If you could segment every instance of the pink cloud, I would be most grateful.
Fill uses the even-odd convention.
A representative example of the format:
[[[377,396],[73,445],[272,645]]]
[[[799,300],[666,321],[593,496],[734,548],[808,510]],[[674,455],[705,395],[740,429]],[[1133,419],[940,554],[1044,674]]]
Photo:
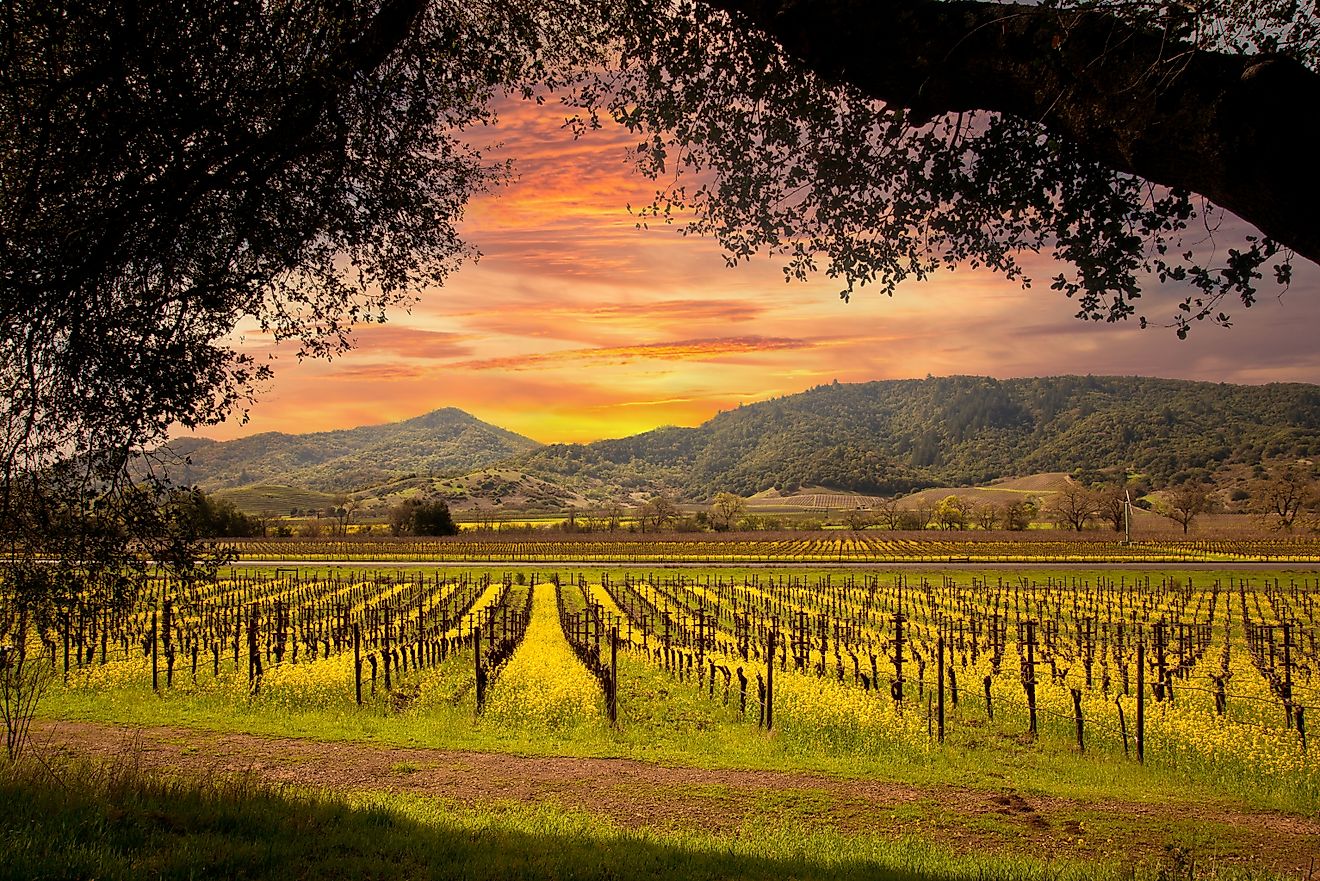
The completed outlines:
[[[1320,381],[1320,351],[1314,343],[1314,328],[1320,325],[1320,268],[1300,265],[1283,304],[1267,297],[1250,310],[1236,308],[1233,331],[1199,326],[1185,343],[1165,329],[1083,323],[1071,318],[1075,305],[1042,285],[1026,290],[989,272],[961,270],[902,285],[891,299],[864,288],[848,304],[838,300],[838,281],[819,276],[804,284],[785,284],[777,261],[762,258],[729,270],[715,242],[663,228],[639,230],[626,205],[649,202],[657,185],[632,173],[626,155],[635,138],[614,127],[575,141],[561,126],[567,110],[508,100],[490,137],[504,144],[494,155],[516,159],[518,180],[469,206],[463,233],[487,256],[456,274],[444,289],[424,292],[412,312],[357,332],[358,348],[333,362],[277,363],[277,376],[246,426],[224,425],[216,437],[267,430],[306,431],[393,420],[452,405],[543,441],[582,440],[627,434],[665,424],[695,425],[722,409],[827,383],[970,372],[1004,377],[1066,373],[1122,373],[1243,382]],[[1038,282],[1058,271],[1046,254],[1026,261]],[[1147,313],[1161,321],[1152,290]]]
[[[470,344],[472,338],[466,334],[428,330],[411,327],[400,322],[381,325],[365,325],[356,330],[354,337],[354,351],[360,353],[384,353],[398,357],[429,360],[450,359],[469,355],[473,350]]]
[[[711,361],[731,355],[790,349],[796,350],[811,348],[815,343],[801,339],[748,336],[652,343],[629,346],[567,350],[509,356],[464,362],[453,366],[460,369],[481,370],[524,370],[551,364],[570,362],[584,362],[624,364],[643,359],[667,361]]]

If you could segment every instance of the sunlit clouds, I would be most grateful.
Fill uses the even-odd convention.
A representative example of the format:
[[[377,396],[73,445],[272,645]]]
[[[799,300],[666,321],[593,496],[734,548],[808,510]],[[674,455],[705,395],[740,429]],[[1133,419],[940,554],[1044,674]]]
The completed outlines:
[[[1043,257],[1032,266],[1039,283],[1029,291],[988,272],[967,270],[902,285],[892,299],[863,289],[845,304],[833,279],[785,284],[779,264],[766,257],[731,270],[713,241],[679,235],[675,227],[640,228],[627,207],[649,203],[657,186],[632,171],[626,155],[635,138],[618,130],[591,133],[578,142],[563,127],[563,108],[510,101],[490,138],[502,144],[496,154],[515,158],[518,178],[510,187],[470,205],[463,233],[483,254],[481,261],[458,272],[444,289],[423,292],[413,309],[357,331],[354,351],[328,362],[283,358],[245,426],[234,421],[206,434],[227,438],[267,430],[303,432],[398,420],[450,405],[541,441],[577,441],[629,434],[667,424],[695,425],[721,410],[827,383],[965,373],[1003,377],[1068,373],[1138,374],[1232,382],[1320,381],[1320,350],[1312,339],[1320,321],[1320,271],[1305,264],[1282,302],[1268,296],[1251,309],[1235,308],[1233,330],[1199,325],[1184,343],[1168,328],[1083,323],[1071,317],[1075,308],[1044,281],[1055,271]],[[248,347],[262,353],[262,338],[250,335]]]

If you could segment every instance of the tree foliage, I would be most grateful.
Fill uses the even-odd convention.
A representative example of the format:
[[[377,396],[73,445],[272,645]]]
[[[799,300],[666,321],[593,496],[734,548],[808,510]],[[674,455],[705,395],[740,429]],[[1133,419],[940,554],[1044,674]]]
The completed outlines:
[[[76,1],[62,4],[14,3],[0,19],[0,211],[0,539],[7,548],[0,579],[8,589],[63,591],[107,578],[112,594],[154,544],[174,545],[171,524],[155,513],[168,495],[154,466],[135,462],[174,428],[204,427],[236,414],[271,371],[244,348],[238,335],[255,334],[315,357],[347,349],[353,324],[384,319],[385,310],[440,282],[473,251],[456,232],[467,199],[503,179],[508,169],[485,159],[472,131],[491,121],[490,100],[562,54],[521,7],[412,0],[341,3],[251,4],[216,2],[101,4]]]
[[[962,530],[968,526],[967,503],[957,495],[950,495],[945,497],[935,505],[932,516],[937,526],[943,530]]]
[[[1031,523],[1039,511],[1039,502],[1033,498],[1010,502],[1004,507],[1002,521],[1005,529],[1012,531],[1023,531],[1029,528]]]
[[[459,531],[447,503],[443,500],[424,501],[419,499],[412,499],[390,508],[389,521],[393,535],[442,536],[457,535]]]
[[[48,454],[139,448],[174,424],[190,427],[214,423],[250,396],[270,367],[238,349],[232,336],[239,324],[315,356],[345,349],[352,323],[382,318],[385,309],[444,279],[470,251],[455,230],[466,200],[502,174],[469,142],[466,131],[489,120],[488,100],[522,54],[515,26],[493,6],[473,16],[450,4],[390,1],[363,5],[188,3],[186,12],[173,5],[19,4],[5,16],[0,41],[0,117],[6,119],[0,163],[0,256],[6,268],[0,310],[0,379],[5,392],[5,452],[44,445]]]
[[[1190,525],[1197,517],[1212,510],[1214,506],[1214,499],[1212,494],[1206,487],[1188,482],[1179,485],[1168,491],[1156,508],[1157,512],[1179,524],[1182,528],[1184,534],[1188,533]]]
[[[671,496],[666,493],[658,493],[646,501],[641,508],[639,514],[639,521],[644,531],[658,532],[673,526],[679,521],[680,512]]]
[[[713,498],[711,504],[711,517],[716,528],[726,531],[732,528],[746,512],[746,504],[742,498],[732,493],[726,492],[718,492]]]
[[[916,0],[881,4],[723,0],[625,3],[618,27],[619,64],[575,91],[573,101],[591,109],[579,123],[586,129],[606,114],[639,134],[638,166],[664,185],[639,215],[643,223],[682,221],[685,232],[717,237],[732,265],[766,252],[783,260],[786,279],[803,279],[820,270],[839,281],[844,299],[866,284],[891,294],[901,282],[957,266],[985,267],[1029,285],[1028,258],[1046,251],[1066,267],[1050,285],[1075,301],[1079,319],[1118,321],[1133,316],[1143,295],[1173,294],[1162,315],[1183,337],[1196,319],[1230,323],[1224,300],[1253,304],[1263,275],[1285,287],[1291,278],[1291,253],[1278,238],[1320,260],[1304,204],[1320,190],[1298,143],[1279,121],[1302,95],[1316,99],[1317,11],[1285,0],[1188,5],[1126,0],[1056,0],[1036,5]],[[1223,219],[1215,198],[1273,230],[1273,236],[1220,234],[1218,246],[1206,246]],[[1287,222],[1251,203],[1265,188],[1256,170],[1274,165],[1272,183]]]
[[[1125,481],[1110,481],[1094,487],[1097,505],[1097,515],[1112,527],[1115,532],[1123,533],[1129,524],[1129,514],[1128,507],[1131,491]]]
[[[1294,462],[1276,468],[1256,484],[1253,494],[1256,511],[1274,527],[1291,531],[1301,514],[1315,508],[1320,499],[1320,485],[1317,480],[1314,466]]]
[[[1085,529],[1097,513],[1099,505],[1096,494],[1087,487],[1078,482],[1073,481],[1052,496],[1047,506],[1047,512],[1056,523],[1063,527],[1069,528],[1079,532]]]
[[[257,518],[244,514],[230,500],[213,498],[195,488],[172,491],[165,502],[172,516],[184,523],[191,534],[203,539],[234,537],[252,537],[262,533],[262,524]]]

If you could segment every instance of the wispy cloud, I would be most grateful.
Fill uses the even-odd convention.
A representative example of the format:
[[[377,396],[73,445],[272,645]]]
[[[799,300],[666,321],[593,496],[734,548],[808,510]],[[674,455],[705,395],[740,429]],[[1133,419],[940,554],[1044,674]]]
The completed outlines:
[[[470,204],[463,234],[486,254],[482,261],[455,274],[444,288],[425,292],[411,313],[360,329],[355,350],[329,363],[280,358],[275,379],[245,426],[229,425],[211,433],[222,438],[268,430],[308,431],[401,419],[451,404],[545,442],[627,435],[663,424],[694,425],[727,408],[828,383],[970,372],[1005,377],[1070,373],[1132,373],[1236,382],[1320,381],[1320,351],[1313,339],[1320,322],[1320,268],[1301,263],[1284,304],[1264,297],[1251,310],[1235,309],[1236,328],[1199,327],[1182,343],[1168,329],[1076,322],[1074,304],[1040,284],[1029,290],[986,271],[960,270],[902,284],[891,299],[862,288],[850,303],[839,302],[837,280],[821,277],[785,285],[778,261],[762,258],[729,270],[712,239],[679,236],[673,228],[638,229],[626,206],[648,203],[657,185],[633,173],[626,157],[636,138],[615,127],[576,141],[561,126],[567,110],[510,100],[502,107],[500,127],[488,134],[505,146],[491,154],[516,160],[519,179],[505,189]],[[1037,282],[1059,271],[1046,253],[1026,259]],[[246,343],[256,354],[287,352],[254,332]],[[1156,290],[1144,299],[1157,323]]]
[[[453,365],[455,368],[475,370],[526,370],[549,364],[561,364],[569,362],[591,362],[597,364],[625,364],[644,359],[667,361],[710,361],[734,355],[790,349],[794,350],[812,348],[816,343],[803,339],[745,336],[652,343],[628,346],[565,350],[517,355],[463,362]]]
[[[425,375],[425,371],[416,367],[397,364],[354,364],[334,367],[325,371],[328,377],[346,380],[373,380],[384,381],[415,380]]]
[[[355,331],[354,350],[361,353],[386,353],[395,357],[428,360],[443,360],[466,356],[472,353],[471,337],[465,334],[428,330],[393,323],[381,325],[367,325]]]

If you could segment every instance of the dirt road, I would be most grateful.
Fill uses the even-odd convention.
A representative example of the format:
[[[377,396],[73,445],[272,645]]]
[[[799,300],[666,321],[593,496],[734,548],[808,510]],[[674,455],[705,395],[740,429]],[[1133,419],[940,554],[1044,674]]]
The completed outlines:
[[[964,851],[984,848],[1022,853],[1154,862],[1190,858],[1198,865],[1222,864],[1259,867],[1303,877],[1320,859],[1320,819],[1229,809],[1205,804],[1067,800],[1025,793],[952,787],[928,788],[800,773],[667,767],[633,760],[522,756],[218,733],[171,727],[130,728],[81,722],[44,722],[34,728],[34,738],[46,751],[115,761],[131,756],[146,766],[191,774],[252,773],[270,782],[343,791],[395,791],[440,798],[466,805],[506,802],[547,803],[604,816],[621,826],[730,832],[750,822],[771,822],[886,836],[919,835]]]

